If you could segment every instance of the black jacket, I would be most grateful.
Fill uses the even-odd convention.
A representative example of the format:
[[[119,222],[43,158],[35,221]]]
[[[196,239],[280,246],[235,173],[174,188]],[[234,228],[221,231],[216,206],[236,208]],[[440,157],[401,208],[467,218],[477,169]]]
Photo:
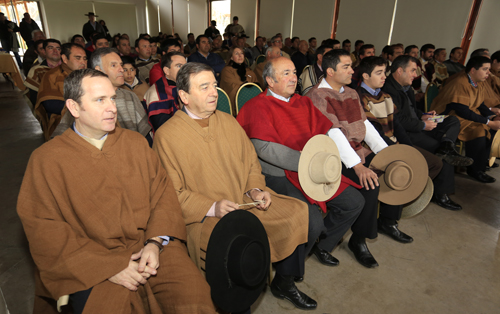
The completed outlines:
[[[404,91],[402,86],[390,75],[387,79],[382,89],[382,90],[390,95],[398,110],[396,115],[400,123],[407,132],[413,132],[417,133],[422,131],[426,124],[420,119],[423,113],[417,109],[415,97],[413,89],[411,88],[406,92]]]

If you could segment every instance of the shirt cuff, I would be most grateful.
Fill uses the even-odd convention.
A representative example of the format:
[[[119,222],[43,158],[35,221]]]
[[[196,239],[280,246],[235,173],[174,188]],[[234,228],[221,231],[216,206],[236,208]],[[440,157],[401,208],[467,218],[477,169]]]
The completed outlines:
[[[160,237],[163,241],[162,240],[162,245],[165,246],[169,243],[170,239],[170,237],[168,236],[159,236],[159,239]]]
[[[214,202],[209,210],[206,215],[206,217],[215,217],[215,208],[216,202]]]

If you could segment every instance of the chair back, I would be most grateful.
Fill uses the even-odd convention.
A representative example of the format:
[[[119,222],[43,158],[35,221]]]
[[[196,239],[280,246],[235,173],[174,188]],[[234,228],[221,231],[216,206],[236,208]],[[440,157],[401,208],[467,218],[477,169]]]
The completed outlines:
[[[236,96],[236,115],[238,114],[242,107],[247,101],[256,96],[262,92],[262,90],[257,84],[253,83],[244,83],[238,90]]]
[[[264,62],[266,60],[266,56],[264,55],[259,55],[256,59],[256,64],[258,64]]]
[[[428,112],[429,112],[433,99],[438,95],[439,91],[439,88],[434,84],[432,83],[427,86],[425,94],[425,111]]]
[[[217,88],[218,95],[217,106],[217,110],[233,115],[232,110],[231,103],[229,97],[225,91],[218,87]]]

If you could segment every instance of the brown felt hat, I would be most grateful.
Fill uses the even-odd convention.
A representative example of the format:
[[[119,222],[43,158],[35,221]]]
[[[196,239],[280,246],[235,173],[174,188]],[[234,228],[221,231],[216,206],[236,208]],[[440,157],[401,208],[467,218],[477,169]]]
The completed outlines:
[[[378,153],[373,159],[369,168],[377,172],[383,172],[379,177],[379,201],[391,205],[400,205],[405,204],[414,200],[421,194],[427,184],[428,172],[428,166],[426,160],[420,152],[411,146],[400,144],[389,146]]]
[[[405,204],[402,209],[401,218],[410,218],[417,215],[425,209],[431,200],[434,192],[434,187],[432,179],[428,177],[426,186],[421,194],[414,200],[409,203]]]
[[[302,150],[298,168],[298,175],[300,184],[304,192],[311,198],[317,201],[325,201],[329,199],[335,194],[339,187],[341,182],[341,169],[342,171],[341,161],[338,149],[334,141],[326,135],[316,135],[308,141]]]
[[[492,141],[490,152],[489,167],[493,166],[494,162],[495,162],[496,158],[500,158],[500,136],[499,134],[500,132],[496,132],[496,133]]]

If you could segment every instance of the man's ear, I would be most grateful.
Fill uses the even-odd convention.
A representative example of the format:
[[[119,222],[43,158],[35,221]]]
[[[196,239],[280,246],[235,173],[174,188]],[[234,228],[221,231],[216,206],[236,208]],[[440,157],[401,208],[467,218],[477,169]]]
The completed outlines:
[[[67,64],[68,60],[65,54],[61,54],[61,59],[63,63]]]
[[[189,103],[188,93],[187,93],[183,90],[179,90],[178,93],[179,93],[179,97],[184,105],[189,105],[189,104],[188,101]]]
[[[275,83],[273,78],[268,76],[267,78],[266,76],[266,81],[268,86],[270,87],[274,87],[274,83]]]
[[[96,65],[94,69],[100,71],[104,73],[104,71],[99,67],[101,66]]]
[[[135,47],[135,50],[138,54],[139,52],[139,48],[137,47]]]
[[[334,72],[333,68],[329,68],[326,70],[327,76],[333,77],[335,70]]]
[[[364,80],[368,80],[370,77],[367,73],[363,73],[362,76]]]
[[[65,103],[66,107],[67,107],[71,114],[75,119],[79,118],[79,113],[81,109],[76,101],[75,101],[71,99],[67,99]]]
[[[164,74],[166,75],[164,76],[168,76],[170,74],[170,70],[169,68],[165,66],[164,68],[163,66],[163,70],[162,68]]]

